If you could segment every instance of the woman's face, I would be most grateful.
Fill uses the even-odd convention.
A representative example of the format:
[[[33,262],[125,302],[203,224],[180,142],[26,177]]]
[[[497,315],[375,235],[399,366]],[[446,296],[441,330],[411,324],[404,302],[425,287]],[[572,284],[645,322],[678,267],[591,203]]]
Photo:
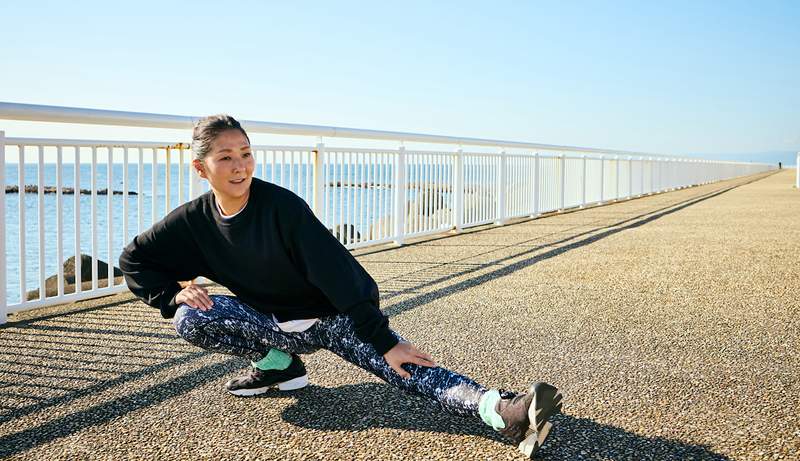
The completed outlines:
[[[221,132],[213,142],[211,150],[203,160],[194,160],[195,168],[197,168],[201,177],[207,179],[216,196],[221,200],[234,200],[248,197],[255,163],[249,142],[246,136],[238,130],[232,129]]]

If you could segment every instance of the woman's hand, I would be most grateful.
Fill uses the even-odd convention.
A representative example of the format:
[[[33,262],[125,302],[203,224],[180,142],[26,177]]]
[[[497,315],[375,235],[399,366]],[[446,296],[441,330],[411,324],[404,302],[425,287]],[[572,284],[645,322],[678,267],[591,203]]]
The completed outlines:
[[[430,355],[419,350],[413,344],[406,342],[400,342],[382,356],[393,370],[405,379],[409,379],[412,375],[400,366],[405,363],[411,363],[427,367],[434,367],[438,366]]]
[[[209,296],[207,290],[199,285],[192,284],[187,286],[176,295],[175,300],[176,304],[180,305],[180,304],[185,303],[191,307],[199,309],[202,311],[206,311],[211,309],[213,305],[213,302]]]

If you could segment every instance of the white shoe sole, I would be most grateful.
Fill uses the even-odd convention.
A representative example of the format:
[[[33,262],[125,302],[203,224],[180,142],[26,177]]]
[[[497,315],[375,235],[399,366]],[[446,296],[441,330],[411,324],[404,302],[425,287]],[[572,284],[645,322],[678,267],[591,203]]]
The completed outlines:
[[[300,389],[305,387],[310,383],[306,374],[297,378],[277,384],[280,391],[288,391]]]
[[[532,402],[528,410],[528,414],[530,425],[525,438],[519,445],[519,450],[529,458],[532,458],[545,441],[548,436],[553,424],[547,420],[554,414],[560,412],[561,406],[562,396],[555,387],[549,385],[544,383],[537,384],[542,395],[537,395],[537,385],[532,386],[529,391],[534,394]]]
[[[297,390],[305,387],[309,384],[308,375],[304,375],[284,382],[277,383],[278,390],[283,391],[288,391]],[[244,397],[259,395],[267,392],[270,388],[276,385],[266,386],[260,388],[232,390],[227,391],[232,395]]]

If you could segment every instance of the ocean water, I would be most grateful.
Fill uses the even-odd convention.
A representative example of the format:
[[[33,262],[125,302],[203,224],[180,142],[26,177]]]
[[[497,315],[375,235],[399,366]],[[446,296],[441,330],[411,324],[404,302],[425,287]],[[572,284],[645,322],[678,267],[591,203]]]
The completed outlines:
[[[176,164],[170,167],[171,188],[168,208],[165,187],[166,165],[156,165],[156,195],[152,194],[153,166],[145,163],[142,176],[143,188],[138,192],[138,165],[128,165],[128,190],[140,194],[128,196],[126,214],[123,195],[98,195],[94,204],[96,224],[96,254],[99,259],[116,265],[122,249],[135,236],[166,215],[168,211],[180,205],[179,172]],[[7,301],[10,305],[21,301],[23,287],[26,292],[39,288],[39,202],[37,193],[25,193],[23,205],[25,210],[24,225],[19,225],[20,194],[9,192],[6,196],[5,216]],[[59,240],[57,194],[45,194],[42,202],[44,245],[44,273],[46,278],[57,273],[58,267],[64,260],[76,254],[75,210],[78,210],[80,253],[92,255],[92,195],[79,195],[77,208],[74,195],[62,195],[62,234],[63,258],[59,262],[57,250]],[[349,187],[328,187],[325,196],[328,203],[327,214],[319,218],[330,228],[339,223],[362,223],[357,230],[363,234],[379,220],[387,220],[392,208],[392,188],[384,185],[391,180],[391,168],[384,168],[382,176],[375,169],[365,169],[358,173],[360,180],[375,186],[365,188],[357,200],[382,204],[383,215],[366,210],[357,220],[352,205],[356,199],[356,189]],[[302,164],[293,166],[292,175],[293,191],[308,201],[307,166]],[[354,170],[342,171],[327,170],[327,184],[353,181],[357,174]],[[96,189],[108,188],[108,164],[98,164],[95,171]],[[123,164],[113,164],[111,189],[121,191],[123,187]],[[81,165],[79,172],[80,189],[91,189],[92,173],[90,165]],[[44,186],[56,186],[56,164],[45,164],[43,170]],[[63,166],[62,187],[75,187],[74,167],[71,163]],[[277,166],[273,181],[287,188],[289,180],[289,166]],[[37,166],[28,164],[24,168],[23,184],[37,184]],[[6,185],[18,185],[18,165],[8,163],[6,167]],[[20,227],[23,233],[25,260],[25,285],[21,288],[20,241]],[[422,171],[411,171],[407,178],[410,183],[420,184],[428,179]],[[189,168],[184,168],[183,199],[189,200]],[[255,175],[272,181],[273,175],[269,164],[265,170],[259,165]],[[420,192],[412,187],[408,191],[408,201],[413,202]],[[449,191],[442,191],[444,206],[448,206],[451,200]],[[450,177],[447,168],[440,170],[439,179]],[[138,210],[140,199],[142,208],[141,223]],[[123,229],[127,215],[127,232]],[[84,273],[91,268],[83,267]]]

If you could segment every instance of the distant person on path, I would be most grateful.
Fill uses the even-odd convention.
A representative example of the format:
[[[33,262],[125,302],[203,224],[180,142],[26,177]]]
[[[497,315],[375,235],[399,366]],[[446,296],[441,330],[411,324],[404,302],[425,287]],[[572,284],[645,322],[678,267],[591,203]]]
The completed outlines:
[[[452,414],[479,418],[517,444],[529,457],[542,445],[552,425],[547,420],[561,408],[561,397],[556,388],[545,383],[534,383],[524,395],[484,387],[471,379],[438,366],[431,357],[390,329],[380,309],[376,282],[315,216],[304,201],[290,191],[253,177],[255,163],[249,138],[238,122],[228,115],[216,115],[198,121],[193,131],[193,169],[210,184],[211,191],[177,208],[136,238],[123,250],[119,265],[131,291],[149,305],[159,308],[164,318],[172,318],[178,335],[203,349],[249,358],[252,368],[247,375],[231,380],[224,387],[235,396],[252,396],[266,392],[272,385],[283,391],[298,389],[308,385],[306,370],[298,354],[308,354],[324,348],[401,389],[427,397]],[[204,287],[192,284],[182,288],[178,281],[191,280],[202,275],[228,288],[235,296],[209,295]]]

